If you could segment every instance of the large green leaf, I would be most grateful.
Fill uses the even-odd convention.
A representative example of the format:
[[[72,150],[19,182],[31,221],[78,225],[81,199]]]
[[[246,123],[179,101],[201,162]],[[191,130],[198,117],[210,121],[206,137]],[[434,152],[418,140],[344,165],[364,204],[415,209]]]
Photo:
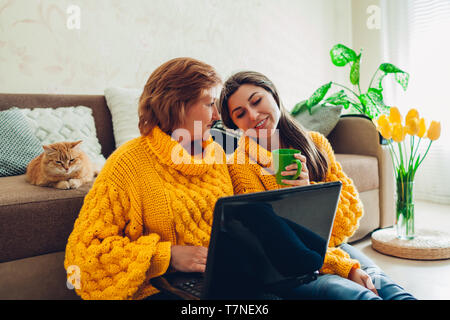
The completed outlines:
[[[330,56],[333,64],[337,66],[344,66],[348,63],[356,60],[357,56],[354,50],[351,49],[341,44],[336,44],[330,51]]]
[[[370,85],[371,88],[375,88],[382,91],[383,89],[382,85],[382,81],[387,74],[387,73],[382,71],[379,69],[377,69],[377,70]]]
[[[376,108],[376,107],[373,102],[370,98],[368,94],[363,94],[359,96],[359,101],[360,99],[362,106],[363,104],[363,112],[366,116],[367,115],[372,118],[371,116],[372,114],[372,110]]]
[[[368,90],[368,94],[369,96],[376,105],[381,108],[386,108],[386,106],[384,103],[383,99],[382,90],[380,90],[373,88],[369,88]]]
[[[400,84],[405,91],[407,89],[409,81],[409,73],[406,72],[400,69],[394,65],[389,63],[382,63],[379,68],[380,70],[385,72],[385,74],[394,73],[396,82]]]
[[[306,105],[307,100],[303,100],[295,105],[291,112],[291,115],[295,116],[296,115],[307,110],[308,109]]]
[[[340,90],[327,98],[324,102],[325,103],[331,104],[334,105],[341,105],[346,109],[348,109],[350,104],[350,103],[349,99],[344,90]]]
[[[348,108],[350,114],[351,113],[357,113],[364,114],[364,112],[362,110],[362,106],[361,104],[357,104],[352,102],[350,102],[349,109]]]
[[[394,74],[396,82],[400,84],[405,91],[407,89],[409,81],[409,73],[403,71],[391,64],[387,63],[382,63],[379,67],[374,75],[373,79],[370,84],[370,88],[375,88],[379,90],[383,90],[382,83],[383,79],[389,74]]]
[[[382,63],[379,67],[380,70],[385,72],[386,73],[392,73],[403,72],[403,71],[394,65],[389,63]]]
[[[307,99],[306,105],[310,113],[312,113],[311,111],[312,107],[320,103],[330,88],[332,83],[333,82],[330,82],[326,84],[317,89],[308,100]]]
[[[408,86],[409,80],[409,73],[404,72],[400,72],[395,74],[395,78],[398,84],[399,83],[401,85],[404,90],[405,92]]]
[[[369,88],[367,93],[359,96],[359,98],[363,106],[363,112],[372,119],[376,118],[381,114],[385,112],[388,108],[384,103],[383,99],[382,90],[374,88]]]
[[[351,67],[350,76],[350,81],[353,85],[357,85],[359,84],[360,76],[360,64],[361,54],[359,54],[355,61],[353,63]]]

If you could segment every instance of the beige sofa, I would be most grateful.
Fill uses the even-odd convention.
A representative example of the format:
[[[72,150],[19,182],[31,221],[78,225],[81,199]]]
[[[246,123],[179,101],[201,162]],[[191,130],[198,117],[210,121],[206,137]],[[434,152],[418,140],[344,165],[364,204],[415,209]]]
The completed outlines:
[[[33,186],[25,182],[24,175],[0,178],[0,299],[79,299],[75,292],[66,287],[66,275],[63,266],[65,245],[86,194],[92,185],[88,185],[76,190],[59,190]],[[372,122],[365,117],[353,116],[344,116],[328,137],[344,170],[354,181],[365,207],[365,214],[361,221],[359,229],[350,241],[358,240],[377,228],[392,225],[394,216],[393,201],[393,176],[387,154],[379,142],[379,137]],[[54,108],[64,106],[84,105],[92,108],[98,135],[104,157],[108,157],[115,148],[111,117],[105,98],[101,95],[0,94],[0,111],[14,106],[25,108]]]
[[[349,240],[350,243],[361,239],[372,231],[378,228],[382,228],[393,225],[395,217],[394,211],[395,207],[394,198],[394,173],[390,156],[387,147],[380,143],[380,137],[374,125],[370,119],[364,116],[354,115],[343,115],[337,125],[327,138],[328,138],[335,152],[337,160],[341,163],[344,171],[354,182],[364,206],[364,215],[360,222],[360,226],[353,236]]]

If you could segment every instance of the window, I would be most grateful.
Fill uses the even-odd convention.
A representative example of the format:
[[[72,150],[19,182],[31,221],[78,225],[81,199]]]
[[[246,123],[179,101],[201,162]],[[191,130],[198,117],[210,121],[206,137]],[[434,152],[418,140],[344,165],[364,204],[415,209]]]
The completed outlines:
[[[401,110],[403,115],[411,108],[416,108],[422,116],[427,119],[427,125],[433,120],[441,121],[441,138],[433,143],[427,157],[417,171],[415,182],[415,193],[416,199],[430,200],[436,202],[450,204],[450,189],[447,184],[450,179],[450,16],[450,0],[400,0],[392,1],[386,0],[381,2],[383,15],[382,32],[384,47],[384,59],[395,64],[403,70],[410,73],[409,85],[406,92],[398,86],[390,86],[386,93],[386,104],[395,105]],[[428,143],[422,143],[420,147],[425,148]]]

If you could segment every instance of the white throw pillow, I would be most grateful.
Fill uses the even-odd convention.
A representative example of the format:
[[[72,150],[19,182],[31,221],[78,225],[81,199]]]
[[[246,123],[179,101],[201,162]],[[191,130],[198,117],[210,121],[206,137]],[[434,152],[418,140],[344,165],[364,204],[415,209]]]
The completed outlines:
[[[130,89],[124,88],[113,87],[104,89],[104,93],[108,107],[111,113],[116,148],[120,146],[124,143],[141,135],[138,126],[139,119],[138,118],[138,105],[139,99],[142,93],[142,90],[136,89]]]
[[[105,159],[101,152],[101,146],[98,140],[96,130],[95,124],[91,108],[84,106],[75,106],[73,107],[60,107],[55,109],[49,108],[20,109],[23,113],[32,128],[35,135],[43,145],[50,144],[57,142],[82,140],[81,148],[89,157],[91,161],[101,166],[105,163]]]

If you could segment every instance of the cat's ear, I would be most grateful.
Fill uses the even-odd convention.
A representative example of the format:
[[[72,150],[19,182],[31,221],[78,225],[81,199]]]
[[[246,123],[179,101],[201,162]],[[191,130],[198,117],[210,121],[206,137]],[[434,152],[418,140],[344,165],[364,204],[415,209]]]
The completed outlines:
[[[46,145],[41,146],[43,147],[44,151],[46,154],[50,154],[56,152],[56,150],[51,147],[52,146]]]
[[[78,146],[82,143],[82,140],[77,141],[71,143],[71,148],[74,148]]]

